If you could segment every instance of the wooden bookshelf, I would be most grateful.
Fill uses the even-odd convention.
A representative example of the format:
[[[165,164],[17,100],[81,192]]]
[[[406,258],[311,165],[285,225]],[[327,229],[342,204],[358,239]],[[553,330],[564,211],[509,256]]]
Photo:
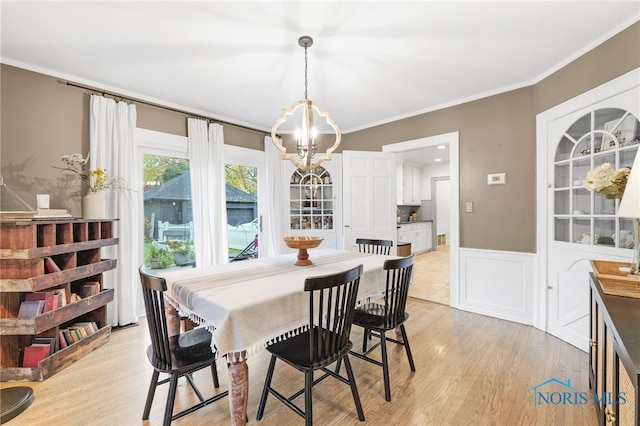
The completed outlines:
[[[42,381],[94,350],[108,341],[112,327],[107,324],[106,311],[107,304],[113,300],[115,290],[103,288],[103,273],[116,268],[116,259],[101,259],[101,248],[118,244],[119,239],[114,236],[114,220],[79,219],[75,220],[1,221],[0,226],[0,342],[0,381]],[[18,312],[27,292],[51,291],[55,289],[64,289],[65,305],[30,318],[18,318]],[[55,352],[39,362],[37,368],[22,368],[24,348],[30,345],[33,337],[55,337]],[[76,322],[96,322],[100,330],[64,348],[59,348],[58,333]],[[72,301],[71,294],[78,294],[81,286],[87,282],[98,282],[101,290],[97,294]],[[46,258],[50,258],[60,270],[51,272],[46,265]]]

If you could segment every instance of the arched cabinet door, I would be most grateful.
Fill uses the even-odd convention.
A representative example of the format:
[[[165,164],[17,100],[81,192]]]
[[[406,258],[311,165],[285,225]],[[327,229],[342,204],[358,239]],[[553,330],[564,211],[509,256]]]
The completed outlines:
[[[286,228],[287,235],[296,235],[319,236],[325,239],[319,248],[340,248],[342,225],[342,192],[341,173],[342,163],[340,154],[334,154],[331,161],[324,161],[321,166],[311,170],[304,170],[296,168],[289,162],[283,162],[287,168],[286,176],[288,180],[286,183],[288,200],[288,204]]]
[[[610,82],[539,115],[537,120],[538,146],[538,254],[539,286],[536,292],[539,309],[537,326],[588,352],[589,326],[589,289],[588,274],[591,270],[591,259],[630,262],[633,254],[632,220],[616,216],[620,200],[608,198],[584,187],[586,173],[607,162],[615,169],[631,167],[640,145],[640,90],[637,84],[640,70]]]
[[[640,124],[636,116],[629,111],[619,108],[601,108],[587,113],[570,125],[560,138],[555,151],[554,164],[554,186],[553,237],[554,241],[574,244],[624,248],[633,248],[632,219],[620,218],[616,216],[620,200],[607,198],[602,194],[586,189],[584,185],[586,173],[606,163],[616,170],[632,166],[638,148],[640,129]]]

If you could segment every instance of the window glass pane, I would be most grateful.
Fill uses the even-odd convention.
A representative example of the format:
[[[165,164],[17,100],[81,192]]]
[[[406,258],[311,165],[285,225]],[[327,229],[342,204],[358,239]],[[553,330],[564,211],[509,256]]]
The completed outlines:
[[[234,164],[225,164],[226,190],[226,200],[229,261],[234,261],[257,257],[258,231],[258,207],[257,203],[258,183],[258,168]]]
[[[581,244],[590,245],[594,244],[591,234],[590,229],[590,219],[574,219],[573,224],[573,236],[574,242]]]
[[[569,242],[570,240],[569,229],[570,231],[569,222],[569,218],[556,218],[554,227],[555,231],[555,240],[558,241]]]
[[[149,154],[143,154],[144,201],[144,264],[149,267],[162,269],[190,265],[195,259],[195,251],[193,243],[193,226],[189,164],[187,159],[161,155]]]
[[[597,237],[596,242],[597,245],[614,246],[615,244],[614,240],[615,234],[615,218],[607,219],[594,218],[594,225],[595,233]]]

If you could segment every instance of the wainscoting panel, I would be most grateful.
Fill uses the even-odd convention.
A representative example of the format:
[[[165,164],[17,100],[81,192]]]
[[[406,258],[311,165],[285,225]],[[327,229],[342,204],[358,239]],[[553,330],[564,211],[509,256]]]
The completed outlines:
[[[525,324],[532,325],[533,321],[533,304],[534,254],[471,249],[460,248],[460,309],[481,314]]]

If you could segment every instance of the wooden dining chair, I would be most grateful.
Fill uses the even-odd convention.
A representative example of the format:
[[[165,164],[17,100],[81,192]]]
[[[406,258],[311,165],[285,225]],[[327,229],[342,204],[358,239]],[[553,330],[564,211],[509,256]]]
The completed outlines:
[[[363,253],[378,254],[385,255],[389,255],[391,249],[393,245],[393,241],[389,240],[372,239],[356,238],[356,243],[358,246],[358,251]]]
[[[272,354],[257,414],[257,421],[262,419],[269,392],[304,419],[307,426],[312,425],[313,414],[312,407],[312,387],[329,376],[333,377],[350,386],[359,420],[364,422],[364,416],[348,354],[351,348],[350,333],[359,284],[363,266],[359,266],[343,272],[323,276],[311,277],[305,280],[304,290],[309,293],[309,315],[308,330],[270,345],[266,349]],[[277,358],[305,374],[305,387],[288,398],[270,386]],[[340,360],[344,360],[347,373],[347,379],[326,367]],[[292,401],[303,393],[305,397],[305,409],[303,410]],[[325,374],[314,380],[313,376],[314,370],[320,370]]]
[[[391,401],[388,360],[386,340],[404,346],[406,351],[411,371],[416,371],[404,323],[410,317],[405,311],[414,259],[413,255],[402,258],[385,260],[383,269],[386,270],[386,284],[384,296],[379,303],[369,302],[355,309],[353,324],[364,328],[362,354],[351,350],[350,354],[357,357],[382,367],[385,392],[385,400]],[[397,328],[401,331],[402,341],[389,337],[384,333]],[[381,349],[381,362],[368,356],[379,345]],[[367,343],[370,336],[378,337],[379,341],[367,350]]]
[[[216,356],[211,347],[211,335],[205,328],[197,328],[173,336],[169,336],[166,316],[164,294],[167,289],[167,284],[164,278],[147,274],[142,265],[139,270],[149,331],[151,339],[151,344],[147,349],[147,356],[154,370],[148,392],[142,420],[148,419],[157,386],[169,382],[170,384],[165,410],[163,424],[167,426],[174,420],[205,406],[226,396],[228,392],[219,393],[210,398],[205,400],[201,393],[195,384],[191,374],[196,371],[207,367],[211,368],[214,387],[219,389],[219,383],[216,366]],[[184,376],[196,394],[200,402],[191,407],[173,415],[174,402],[178,381],[180,376]],[[163,380],[159,380],[159,373],[165,373],[171,376]]]

